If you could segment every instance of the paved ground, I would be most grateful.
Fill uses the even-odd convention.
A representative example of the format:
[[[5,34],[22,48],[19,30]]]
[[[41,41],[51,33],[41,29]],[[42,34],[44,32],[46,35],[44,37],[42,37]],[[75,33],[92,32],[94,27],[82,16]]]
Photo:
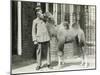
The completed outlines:
[[[88,61],[88,67],[85,67],[80,65],[81,63],[81,59],[78,57],[73,57],[73,49],[75,52],[75,48],[73,48],[73,44],[71,43],[67,44],[64,49],[64,54],[65,52],[64,56],[65,64],[59,69],[57,66],[58,62],[57,64],[57,57],[56,53],[57,53],[56,49],[56,45],[55,41],[50,42],[52,43],[51,46],[51,52],[52,56],[51,57],[52,61],[51,66],[52,64],[53,69],[48,69],[45,65],[46,61],[43,61],[42,64],[42,70],[41,68],[38,72],[36,69],[37,63],[36,65],[36,60],[32,59],[34,58],[29,59],[23,58],[19,56],[13,56],[12,61],[13,62],[12,65],[12,70],[13,68],[12,72],[13,74],[22,73],[29,73],[40,72],[55,71],[69,70],[73,70],[88,69],[94,69],[95,67],[95,56],[93,56],[95,52],[95,48],[93,48],[95,47],[91,48],[90,47],[86,48],[87,53],[86,51],[87,56],[88,55],[92,55],[87,57]]]
[[[94,69],[95,67],[95,57],[93,56],[88,56],[88,67],[84,67],[80,65],[81,61],[82,60],[78,57],[70,58],[65,58],[65,64],[63,65],[62,66],[60,69],[57,67],[57,61],[56,60],[52,60],[51,66],[52,64],[53,69],[48,69],[45,65],[46,61],[44,61],[42,62],[43,66],[42,64],[43,68],[39,70],[40,71],[35,70],[37,64],[35,63],[27,65],[23,67],[17,68],[12,70],[12,74],[21,73],[27,73],[40,72],[54,71],[70,70],[74,70],[87,69]]]

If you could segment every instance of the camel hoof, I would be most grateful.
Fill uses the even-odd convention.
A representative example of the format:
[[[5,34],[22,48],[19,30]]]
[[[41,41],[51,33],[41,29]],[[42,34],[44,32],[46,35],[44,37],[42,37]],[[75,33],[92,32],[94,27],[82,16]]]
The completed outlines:
[[[81,63],[80,66],[83,66],[85,64]]]
[[[84,62],[83,62],[79,65],[83,66],[84,64]]]
[[[85,62],[84,67],[87,68],[88,66],[87,62],[86,64]]]
[[[61,62],[61,65],[64,65],[65,63],[66,62]]]
[[[58,65],[57,69],[61,69],[61,65]]]
[[[84,62],[84,63],[79,64],[85,68],[89,67],[88,66],[88,64]]]

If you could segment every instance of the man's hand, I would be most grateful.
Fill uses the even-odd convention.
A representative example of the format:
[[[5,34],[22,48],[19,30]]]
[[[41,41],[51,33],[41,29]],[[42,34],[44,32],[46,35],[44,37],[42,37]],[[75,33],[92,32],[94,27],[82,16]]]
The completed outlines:
[[[34,41],[34,44],[38,44],[38,42],[36,41]]]

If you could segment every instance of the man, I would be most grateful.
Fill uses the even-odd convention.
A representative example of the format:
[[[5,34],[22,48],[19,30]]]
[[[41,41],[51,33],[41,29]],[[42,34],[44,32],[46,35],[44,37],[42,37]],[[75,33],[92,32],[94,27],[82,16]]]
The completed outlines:
[[[47,67],[50,68],[50,37],[46,27],[46,24],[43,20],[43,16],[42,11],[40,7],[41,6],[37,6],[36,11],[37,18],[33,20],[32,31],[32,36],[34,43],[34,44],[38,44],[38,47],[36,52],[37,60],[37,64],[38,64],[36,68],[36,70],[39,70],[41,67],[41,54],[42,50],[41,52],[42,49],[42,45],[44,45],[44,43],[47,47]]]

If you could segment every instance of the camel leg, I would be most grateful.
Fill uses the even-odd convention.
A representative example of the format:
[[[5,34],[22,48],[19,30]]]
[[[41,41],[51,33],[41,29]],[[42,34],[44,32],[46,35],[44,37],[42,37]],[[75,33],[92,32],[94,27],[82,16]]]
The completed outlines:
[[[61,62],[63,66],[64,64],[64,54],[61,58]]]
[[[83,67],[84,63],[84,55],[82,50],[81,52],[81,64]]]
[[[58,56],[58,68],[62,67],[61,66],[61,56]]]
[[[83,50],[82,49],[81,47],[81,61],[82,59],[81,63],[82,67],[84,64],[84,59],[85,59]]]
[[[81,50],[81,54],[82,60],[81,65],[84,65],[84,67],[87,67],[87,58],[85,53],[82,47]]]
[[[58,68],[60,68],[64,61],[63,60],[63,53],[64,55],[63,51],[64,47],[64,43],[60,42],[58,44]],[[62,63],[62,64],[61,65],[61,63]]]
[[[86,54],[84,54],[84,64],[85,62],[84,67],[88,67],[87,58]]]
[[[58,66],[60,69],[61,65],[64,65],[64,56],[59,56],[58,54]]]

